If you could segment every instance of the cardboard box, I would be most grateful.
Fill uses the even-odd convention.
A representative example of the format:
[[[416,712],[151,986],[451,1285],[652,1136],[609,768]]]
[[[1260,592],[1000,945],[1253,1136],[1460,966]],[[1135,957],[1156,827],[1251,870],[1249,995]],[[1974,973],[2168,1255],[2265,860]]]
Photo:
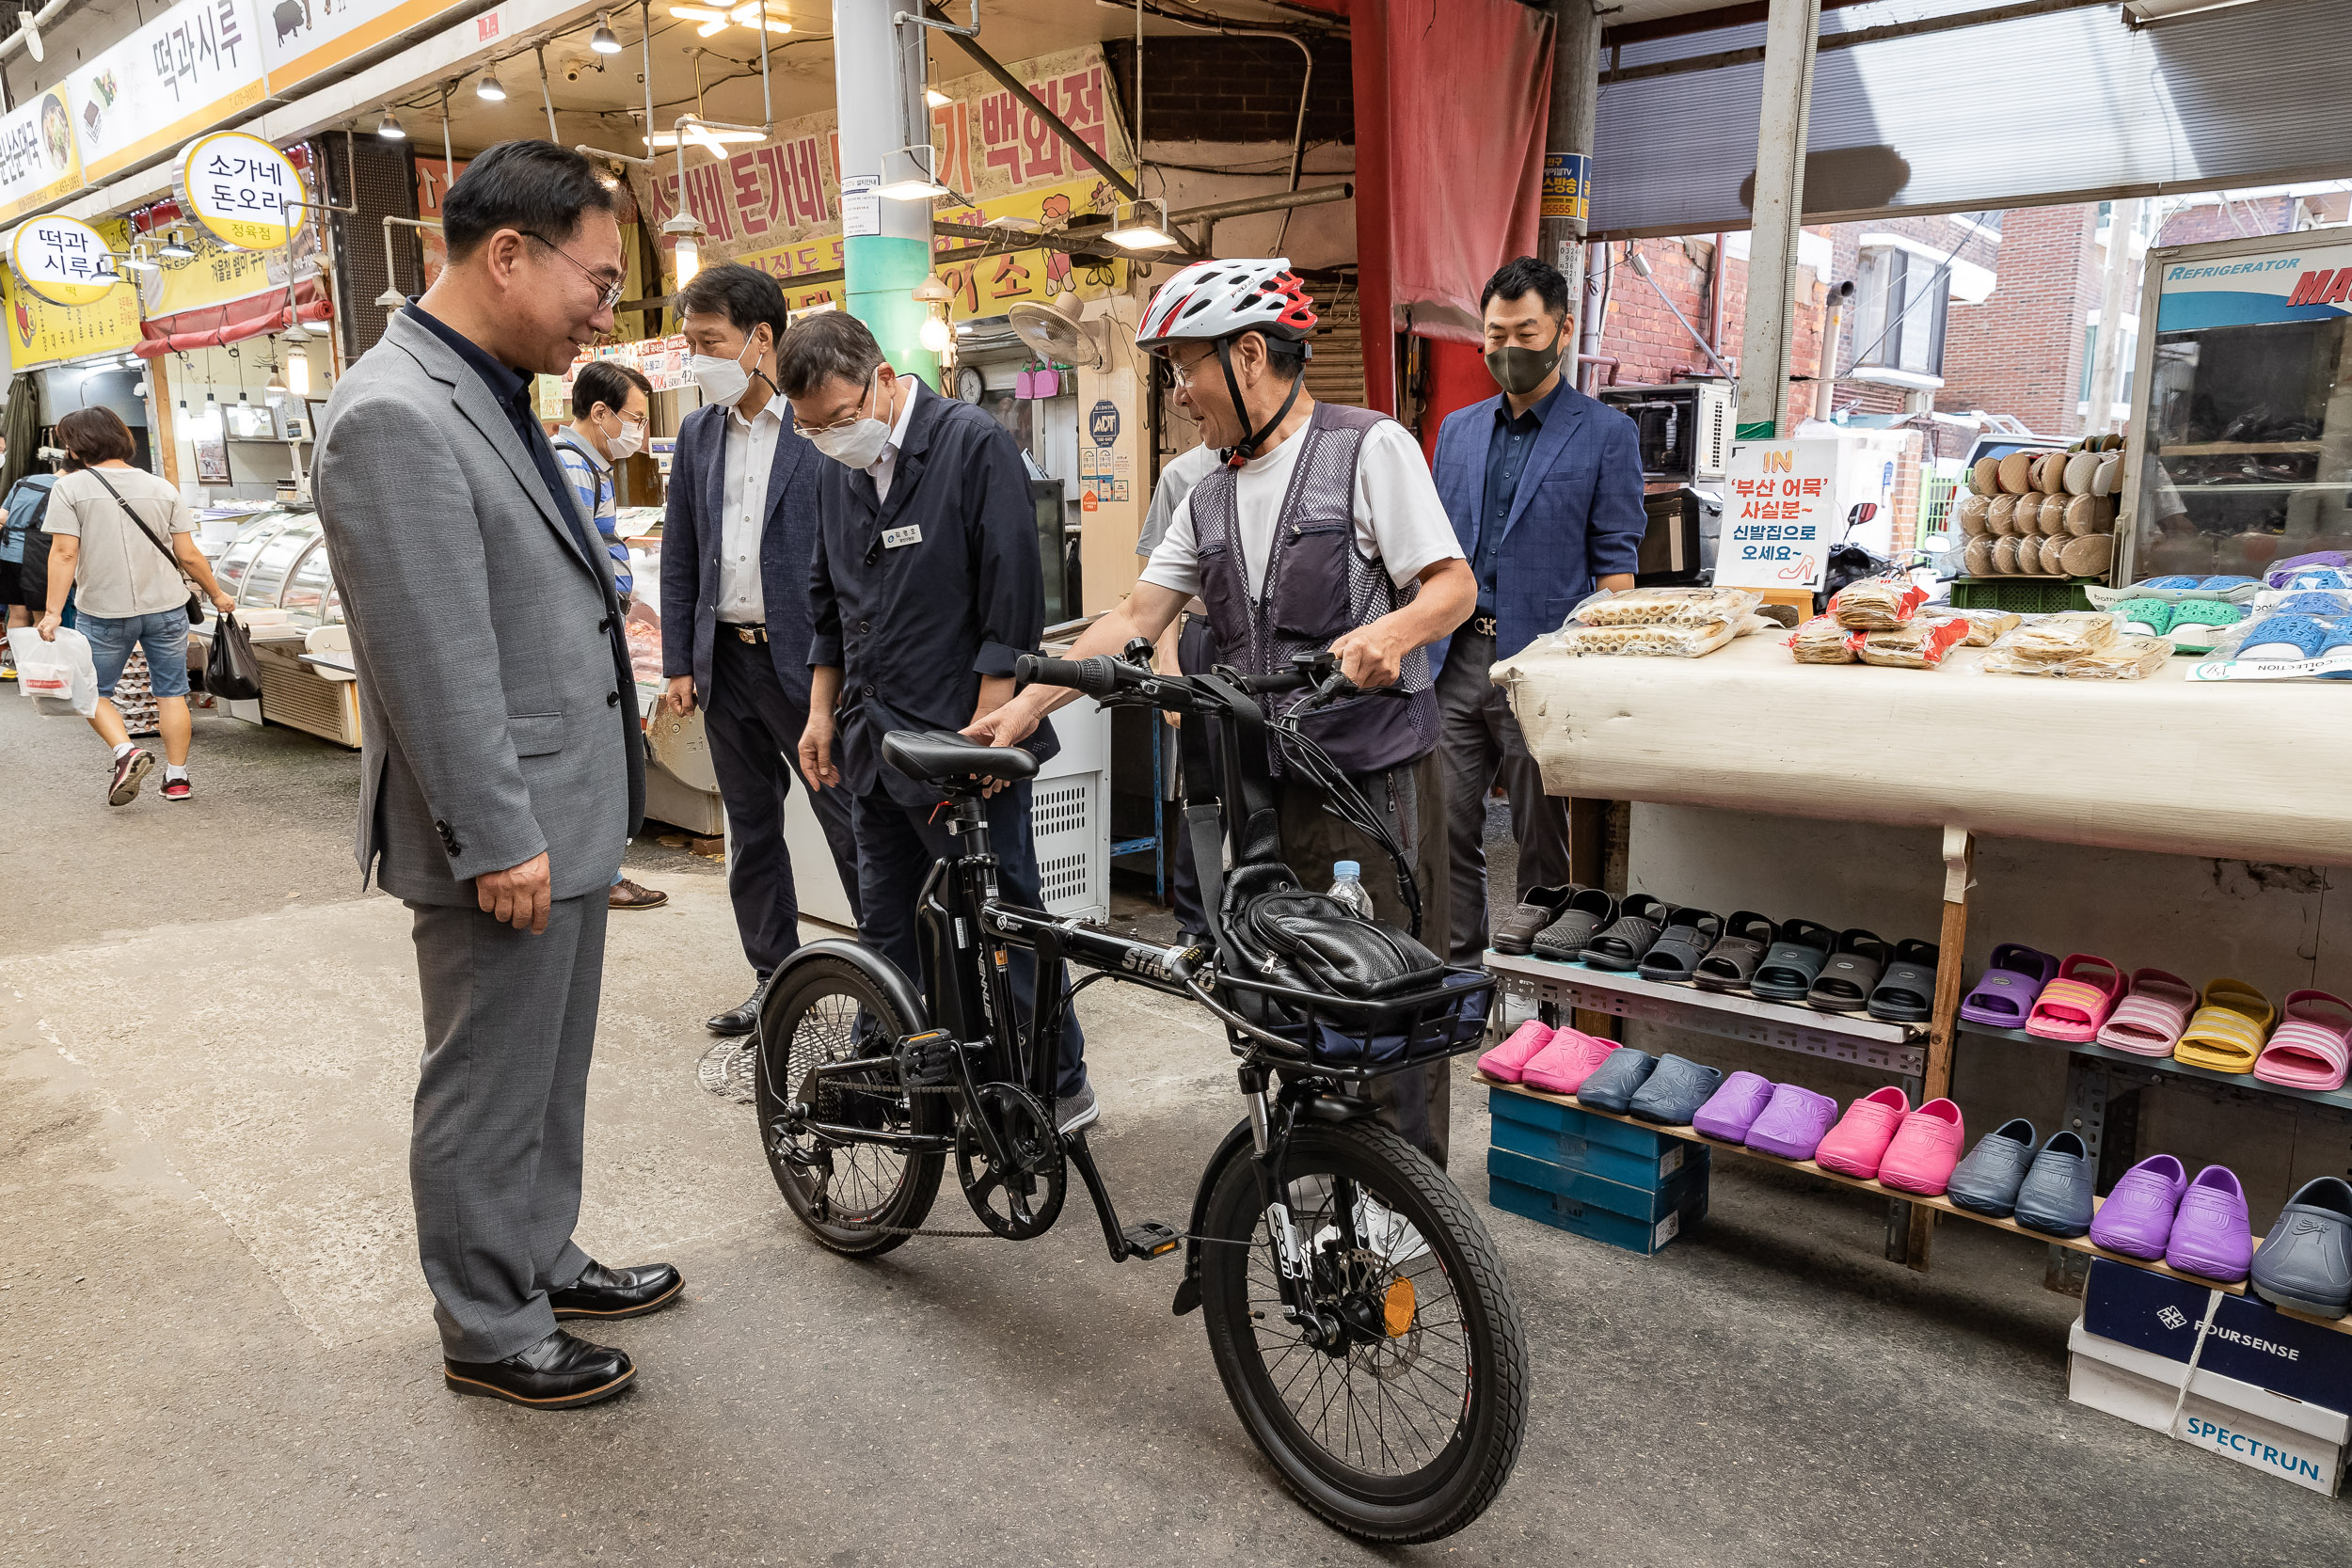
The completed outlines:
[[[2069,1400],[2178,1438],[2306,1489],[2332,1497],[2339,1492],[2344,1472],[2345,1446],[2352,1422],[2342,1413],[2284,1396],[2199,1367],[2192,1376],[2183,1362],[2100,1337],[2078,1321],[2069,1332]],[[2180,1397],[2183,1377],[2192,1377],[2185,1399]],[[2175,1400],[2180,1402],[2180,1421],[2173,1430]]]
[[[2200,1369],[2332,1410],[2352,1410],[2352,1336],[2282,1314],[2252,1296],[2224,1295],[2199,1361]],[[2185,1365],[2211,1299],[2205,1287],[2097,1258],[2090,1264],[2085,1293],[2083,1322],[2090,1334]]]
[[[1695,1148],[1681,1168],[1660,1185],[1639,1185],[1612,1181],[1596,1175],[1524,1156],[1501,1147],[1489,1149],[1489,1200],[1500,1209],[1645,1256],[1653,1255],[1706,1215],[1710,1150]]]
[[[1491,1139],[1495,1148],[1630,1185],[1655,1187],[1711,1152],[1703,1145],[1629,1125],[1569,1106],[1499,1088],[1490,1090]]]

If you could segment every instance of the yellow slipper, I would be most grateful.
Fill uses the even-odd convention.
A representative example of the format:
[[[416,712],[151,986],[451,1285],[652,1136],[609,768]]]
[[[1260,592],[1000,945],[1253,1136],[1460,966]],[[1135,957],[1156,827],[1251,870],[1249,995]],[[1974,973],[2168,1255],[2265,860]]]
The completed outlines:
[[[2172,1053],[2174,1060],[2216,1071],[2245,1073],[2252,1070],[2277,1013],[2260,990],[2243,981],[2221,977],[2207,985],[2201,1003]]]

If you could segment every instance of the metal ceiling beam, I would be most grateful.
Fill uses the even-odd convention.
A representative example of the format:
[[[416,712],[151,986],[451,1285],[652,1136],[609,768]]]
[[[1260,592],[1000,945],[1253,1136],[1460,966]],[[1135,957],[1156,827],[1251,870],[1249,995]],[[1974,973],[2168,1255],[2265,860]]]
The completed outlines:
[[[1978,10],[1818,36],[1818,52],[1849,49],[1875,42],[1998,24],[2030,17],[2084,8],[2111,7],[2116,0],[2016,0],[2012,3]],[[1766,57],[1766,50],[1760,46],[1651,62],[1610,71],[1601,76],[1602,85],[1615,85],[1758,62]]]
[[[1137,188],[1038,98],[1023,83],[973,39],[953,28],[952,21],[934,0],[926,0],[925,14],[950,26],[941,29],[942,35],[966,53],[981,69],[1032,113],[1129,202],[1141,200]],[[1141,148],[1133,150],[1140,164]]]

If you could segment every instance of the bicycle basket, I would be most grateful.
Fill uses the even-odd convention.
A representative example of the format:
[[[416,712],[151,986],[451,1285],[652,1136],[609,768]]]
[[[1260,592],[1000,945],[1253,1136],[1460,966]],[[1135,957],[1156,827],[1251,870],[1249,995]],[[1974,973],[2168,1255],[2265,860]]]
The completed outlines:
[[[1448,967],[1438,983],[1408,994],[1364,1000],[1337,997],[1276,981],[1226,973],[1216,977],[1235,1008],[1270,1033],[1295,1043],[1300,1063],[1341,1077],[1371,1077],[1477,1049],[1482,1041],[1495,987],[1494,977],[1479,968]],[[1229,1041],[1238,1053],[1261,1048],[1248,1037],[1229,1028]]]

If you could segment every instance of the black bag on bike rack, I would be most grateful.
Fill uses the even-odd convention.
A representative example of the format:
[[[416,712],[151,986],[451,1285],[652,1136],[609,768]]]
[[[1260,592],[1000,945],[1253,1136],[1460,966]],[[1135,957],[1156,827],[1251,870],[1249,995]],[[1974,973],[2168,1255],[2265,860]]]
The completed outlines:
[[[1406,932],[1359,915],[1336,898],[1303,888],[1286,865],[1277,863],[1240,868],[1233,876],[1227,920],[1235,943],[1255,976],[1348,1000],[1375,1001],[1413,993],[1442,983],[1447,971],[1443,961]]]

